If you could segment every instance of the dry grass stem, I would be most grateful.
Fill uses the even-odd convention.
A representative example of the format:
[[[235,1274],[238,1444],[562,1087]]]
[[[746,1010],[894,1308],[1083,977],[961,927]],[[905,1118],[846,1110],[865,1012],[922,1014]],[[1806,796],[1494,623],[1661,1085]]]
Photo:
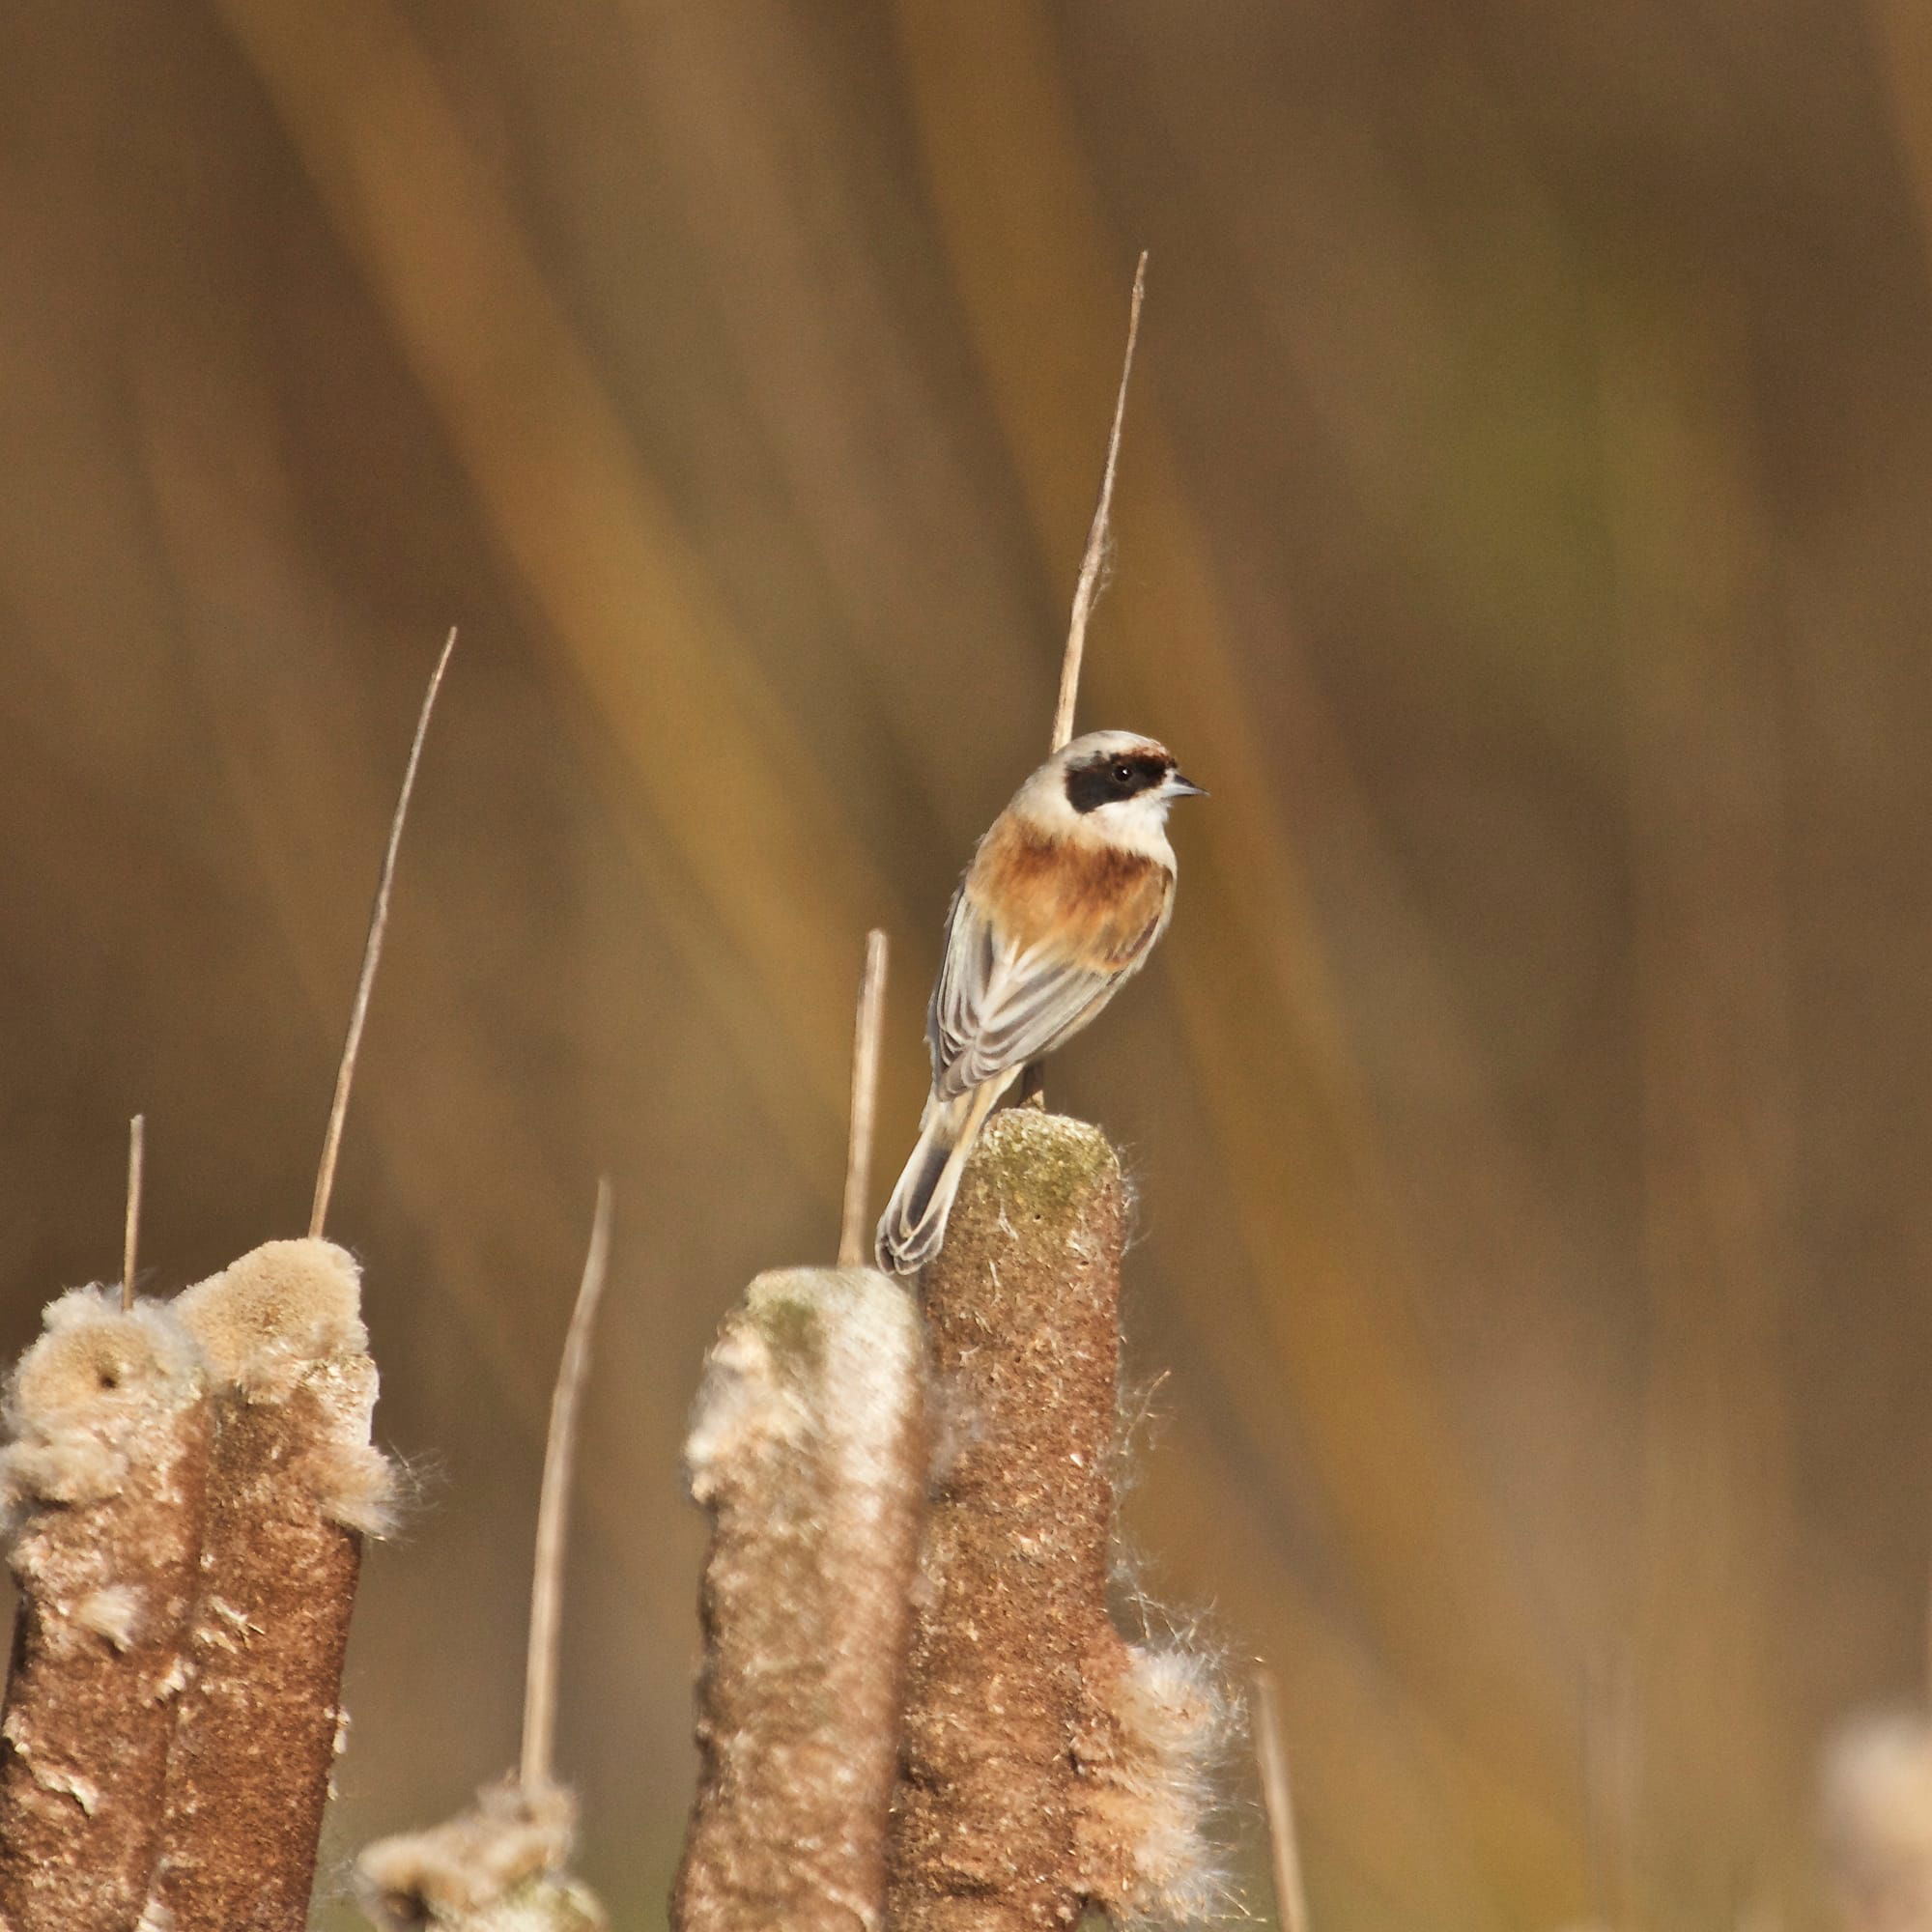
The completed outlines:
[[[319,1239],[325,1228],[355,1069],[386,925],[391,891],[405,820],[434,704],[458,636],[452,626],[429,680],[395,807],[372,912],[361,967],[340,1061],[320,1160],[308,1232],[311,1239]]]
[[[25,1353],[10,1380],[5,1412],[11,1442],[0,1458],[10,1566],[20,1598],[0,1735],[0,1921],[12,1932],[128,1932],[143,1916],[159,1849],[170,1742],[185,1673],[185,1633],[196,1591],[211,1417],[196,1349],[170,1311],[150,1304],[126,1312],[111,1289],[79,1289],[48,1307],[43,1334]]]
[[[755,1279],[711,1349],[685,1452],[691,1492],[712,1520],[701,1599],[706,1653],[698,1692],[699,1784],[672,1906],[676,1932],[846,1932],[882,1923],[888,1809],[897,1759],[899,1697],[925,1468],[922,1340],[917,1313],[901,1286],[871,1268],[774,1270]]]
[[[1280,1715],[1278,1687],[1273,1672],[1259,1665],[1252,1674],[1251,1718],[1268,1833],[1271,1866],[1278,1920],[1283,1932],[1308,1932],[1309,1922],[1285,1736]]]
[[[600,1179],[588,1248],[554,1389],[539,1505],[533,1573],[520,1776],[526,1793],[548,1790],[552,1782],[560,1645],[561,1611],[570,1495],[582,1395],[590,1363],[593,1329],[608,1275],[611,1199],[609,1179]]]
[[[1132,292],[1128,332],[1099,495],[1077,579],[1063,661],[1050,751],[1057,752],[1071,740],[1088,622],[1102,584],[1110,543],[1110,513],[1127,394],[1144,298],[1147,253],[1143,251],[1138,261]]]
[[[599,1900],[566,1869],[575,1847],[576,1799],[554,1779],[554,1745],[560,1659],[560,1621],[569,1505],[582,1395],[590,1364],[594,1325],[608,1276],[612,1192],[606,1178],[600,1180],[588,1247],[554,1390],[538,1516],[520,1774],[482,1788],[473,1806],[440,1825],[374,1841],[355,1861],[355,1889],[364,1914],[384,1932],[598,1932],[607,1922]]]
[[[1107,1614],[1114,1499],[1109,1470],[1116,1432],[1119,1273],[1129,1209],[1118,1159],[1102,1134],[1083,1123],[1020,1107],[995,1116],[967,1167],[946,1245],[922,1278],[935,1386],[944,1391],[947,1452],[926,1520],[905,1705],[906,1736],[891,1859],[888,1918],[897,1932],[1044,1932],[1073,1924],[1090,1906],[1120,1919],[1187,1918],[1215,1903],[1222,1888],[1203,1832],[1211,1804],[1207,1775],[1230,1729],[1231,1705],[1209,1665],[1183,1650],[1128,1646]]]
[[[121,1288],[121,1306],[125,1314],[133,1308],[144,1160],[144,1115],[137,1114],[130,1119],[124,1235],[124,1250]]]
[[[299,1932],[306,1922],[320,1825],[333,1761],[346,1732],[339,1685],[363,1533],[385,1526],[392,1474],[368,1438],[378,1383],[359,1313],[359,1280],[353,1257],[329,1243],[305,1239],[269,1242],[185,1293],[173,1305],[202,1352],[215,1401],[215,1437],[209,1480],[199,1582],[167,1788],[163,1849],[154,1903],[176,1926],[221,1926],[225,1932]]]
[[[889,947],[885,931],[875,928],[867,933],[866,958],[855,1023],[847,1160],[838,1260],[840,1266],[861,1266],[867,1262],[868,1217],[867,1212]]]

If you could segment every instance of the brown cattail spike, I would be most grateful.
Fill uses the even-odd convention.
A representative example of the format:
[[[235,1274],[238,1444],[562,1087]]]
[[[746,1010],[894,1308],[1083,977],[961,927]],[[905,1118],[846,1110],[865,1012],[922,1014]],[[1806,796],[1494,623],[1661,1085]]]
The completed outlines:
[[[160,1845],[169,1750],[186,1670],[187,1629],[197,1585],[211,1418],[196,1349],[170,1310],[148,1304],[127,1313],[111,1289],[77,1289],[48,1307],[43,1334],[23,1356],[9,1384],[5,1413],[11,1442],[0,1458],[10,1566],[21,1599],[0,1733],[0,1921],[14,1932],[128,1932],[142,1917]]]
[[[698,1699],[699,1786],[672,1905],[676,1932],[846,1932],[882,1923],[887,1814],[896,1759],[901,1672],[925,1467],[921,1339],[917,1314],[901,1286],[871,1268],[777,1270],[756,1278],[711,1350],[685,1453],[691,1492],[712,1519],[702,1600],[706,1650]]]
[[[181,1295],[173,1306],[200,1347],[214,1396],[216,1431],[209,1482],[200,1581],[168,1782],[163,1853],[153,1903],[159,1923],[251,1932],[299,1932],[305,1926],[322,1812],[346,1720],[340,1702],[341,1672],[363,1535],[388,1523],[391,1469],[368,1438],[378,1383],[359,1313],[359,1280],[354,1258],[330,1243],[304,1239],[269,1242]]]
[[[1027,1108],[996,1114],[968,1164],[944,1248],[922,1277],[934,1379],[948,1406],[941,1427],[949,1440],[927,1517],[908,1673],[904,1769],[896,1803],[887,1918],[896,1932],[1059,1932],[1091,1906],[1119,1918],[1191,1918],[1220,1899],[1220,1880],[1204,1833],[1211,1803],[1207,1775],[1231,1727],[1231,1704],[1211,1665],[1183,1649],[1128,1646],[1107,1613],[1113,1499],[1108,1471],[1116,1431],[1119,1271],[1127,1227],[1127,1199],[1116,1154],[1096,1128]]]
[[[1071,740],[1088,622],[1102,584],[1110,542],[1110,512],[1127,395],[1144,297],[1148,256],[1144,250],[1138,260],[1131,299],[1128,332],[1099,496],[1076,583],[1063,661],[1050,751],[1059,752]]]
[[[311,1239],[320,1238],[324,1231],[357,1056],[386,926],[392,886],[405,820],[435,700],[456,642],[457,631],[451,628],[427,686],[394,810],[338,1071],[318,1169],[309,1230]]]

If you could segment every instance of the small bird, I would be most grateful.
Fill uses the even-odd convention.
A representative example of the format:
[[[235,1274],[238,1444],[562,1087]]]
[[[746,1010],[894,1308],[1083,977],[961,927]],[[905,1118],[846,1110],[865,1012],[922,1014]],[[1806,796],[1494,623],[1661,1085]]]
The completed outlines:
[[[1131,732],[1098,730],[1070,741],[1028,779],[982,838],[950,905],[943,963],[928,1007],[927,1035],[934,1074],[919,1138],[877,1230],[876,1252],[882,1269],[907,1275],[923,1267],[939,1249],[967,1157],[989,1111],[1020,1072],[1085,1027],[1147,959],[1172,916],[1177,864],[1164,826],[1173,800],[1202,793],[1160,744]]]

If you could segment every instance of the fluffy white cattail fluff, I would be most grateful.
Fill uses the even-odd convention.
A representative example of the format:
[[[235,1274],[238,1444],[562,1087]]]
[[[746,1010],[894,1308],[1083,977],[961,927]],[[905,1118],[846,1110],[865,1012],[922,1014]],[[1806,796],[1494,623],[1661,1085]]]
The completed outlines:
[[[442,1825],[376,1841],[361,1854],[355,1865],[355,1888],[363,1912],[382,1932],[600,1932],[608,1921],[590,1891],[566,1874],[575,1839],[575,1802],[567,1789],[554,1785],[533,1793],[512,1777],[482,1788],[474,1807]]]
[[[204,1352],[213,1383],[247,1407],[288,1403],[299,1394],[308,1418],[291,1473],[304,1485],[327,1520],[364,1534],[382,1535],[393,1526],[395,1479],[392,1464],[369,1440],[378,1381],[359,1311],[360,1275],[354,1258],[335,1244],[313,1238],[264,1242],[218,1274],[183,1292],[175,1305]]]
[[[12,1522],[36,1503],[85,1505],[119,1492],[137,1446],[135,1394],[149,1391],[172,1408],[199,1394],[198,1350],[168,1308],[145,1301],[124,1313],[116,1290],[90,1287],[71,1291],[46,1306],[43,1335],[21,1359],[8,1385],[4,1418],[10,1441],[0,1456],[0,1495]]]
[[[1097,1769],[1083,1819],[1086,1832],[1103,1845],[1105,1864],[1119,1869],[1121,1846],[1128,1850],[1126,1881],[1111,1903],[1122,1915],[1163,1924],[1191,1923],[1227,1905],[1230,1885],[1224,1853],[1208,1830],[1218,1809],[1217,1783],[1240,1728],[1240,1709],[1216,1660],[1186,1647],[1129,1645],[1109,1703],[1117,1730],[1114,1750]]]

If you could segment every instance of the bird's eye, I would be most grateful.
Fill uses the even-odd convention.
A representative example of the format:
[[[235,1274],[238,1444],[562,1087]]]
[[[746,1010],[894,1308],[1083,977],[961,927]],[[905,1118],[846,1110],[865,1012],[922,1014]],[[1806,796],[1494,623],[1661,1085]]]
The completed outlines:
[[[1133,770],[1126,762],[1120,762],[1113,767],[1111,775],[1115,781],[1123,785],[1130,783],[1133,777]]]

